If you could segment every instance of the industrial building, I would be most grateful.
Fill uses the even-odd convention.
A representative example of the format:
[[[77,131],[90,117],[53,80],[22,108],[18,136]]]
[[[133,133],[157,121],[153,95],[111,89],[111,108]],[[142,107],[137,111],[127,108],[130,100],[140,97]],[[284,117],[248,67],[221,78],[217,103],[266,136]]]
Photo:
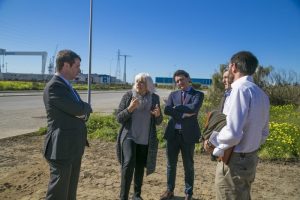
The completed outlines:
[[[47,82],[52,78],[53,74],[44,74],[16,73],[1,73],[0,71],[0,80],[15,81],[34,81],[43,82],[43,81]],[[96,84],[122,84],[123,82],[115,77],[109,76],[111,75],[101,74],[91,74],[91,83]],[[87,83],[88,79],[88,75],[86,74],[79,74],[77,79],[73,82],[83,83]]]
[[[50,59],[48,69],[48,74],[45,74],[46,62],[48,53],[44,51],[8,51],[5,49],[0,48],[0,57],[2,62],[0,62],[0,80],[23,81],[34,81],[45,82],[49,81],[52,77],[54,73],[55,69],[54,68],[54,57],[53,55]],[[1,70],[1,65],[4,70],[4,60],[5,56],[41,56],[42,60],[41,67],[41,74],[25,73],[7,73],[9,72],[3,73]],[[123,82],[115,77],[109,75],[103,74],[91,74],[90,79],[91,77],[91,83],[96,84],[122,84]],[[79,74],[77,79],[73,82],[85,83],[89,82],[88,81],[88,75],[86,74]]]
[[[156,84],[159,85],[170,85],[174,84],[174,82],[173,78],[167,77],[156,77],[155,80]],[[212,79],[195,78],[191,78],[192,83],[200,84],[204,86],[210,86],[212,83]]]

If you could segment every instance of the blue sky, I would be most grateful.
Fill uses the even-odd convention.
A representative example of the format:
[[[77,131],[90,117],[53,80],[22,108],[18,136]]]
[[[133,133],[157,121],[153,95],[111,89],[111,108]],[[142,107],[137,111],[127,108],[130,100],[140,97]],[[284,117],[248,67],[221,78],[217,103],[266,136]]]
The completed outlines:
[[[142,72],[149,72],[153,77],[160,76],[171,76],[176,69],[184,69],[189,72],[192,78],[209,78],[218,69],[220,64],[226,63],[233,54],[241,50],[248,50],[253,52],[258,58],[262,66],[272,65],[277,70],[290,70],[300,73],[300,1],[296,0],[142,0],[94,0],[92,68],[92,73],[116,75],[117,57],[117,50],[120,49],[122,54],[131,55],[127,59],[127,80],[131,82],[135,73]],[[53,56],[57,45],[59,49],[72,49],[82,57],[82,69],[84,73],[88,73],[88,65],[89,9],[89,0],[0,0],[0,48],[10,51],[48,51],[48,58]],[[41,73],[41,58],[37,56],[6,56],[4,61],[7,65],[7,72],[36,73]],[[121,79],[123,72],[123,58],[121,64]],[[0,64],[4,57],[0,56]]]

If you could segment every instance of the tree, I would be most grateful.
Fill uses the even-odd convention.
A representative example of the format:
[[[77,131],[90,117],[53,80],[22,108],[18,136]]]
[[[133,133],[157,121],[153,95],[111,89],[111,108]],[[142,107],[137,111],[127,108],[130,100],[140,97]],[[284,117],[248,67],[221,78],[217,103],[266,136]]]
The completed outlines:
[[[220,64],[219,69],[219,71],[216,71],[212,76],[212,84],[208,91],[207,95],[207,99],[209,103],[211,109],[214,109],[218,107],[222,96],[224,93],[224,89],[225,91],[224,85],[222,81],[222,77],[225,70],[228,66],[227,64]],[[254,80],[255,83],[262,88],[265,88],[268,84],[269,86],[269,76],[274,67],[270,66],[266,67],[260,66],[259,65],[256,71],[253,76]]]
[[[212,76],[212,84],[208,90],[207,95],[207,101],[209,104],[209,108],[207,109],[214,109],[218,107],[222,96],[224,92],[224,85],[222,81],[222,78],[224,70],[229,66],[225,64],[220,64],[219,71],[216,71]]]
[[[253,76],[254,81],[259,87],[263,88],[268,85],[269,82],[268,77],[273,69],[273,67],[271,66],[265,67],[261,66],[257,66],[259,67],[256,70],[256,71]]]
[[[273,72],[269,74],[268,81],[269,84],[263,87],[264,91],[268,94],[270,101],[271,105],[285,105],[287,104],[300,105],[300,92],[299,75],[295,72],[291,71],[287,73],[284,71],[276,72],[278,71],[271,71]]]

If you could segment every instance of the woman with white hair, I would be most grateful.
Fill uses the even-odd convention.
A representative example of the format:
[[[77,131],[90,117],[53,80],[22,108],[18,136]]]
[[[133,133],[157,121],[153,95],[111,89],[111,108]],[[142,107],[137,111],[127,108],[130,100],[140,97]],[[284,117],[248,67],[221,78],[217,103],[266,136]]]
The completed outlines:
[[[146,168],[146,174],[149,175],[155,171],[157,151],[158,149],[158,141],[156,133],[156,126],[161,123],[163,118],[161,113],[159,97],[155,92],[155,88],[152,79],[148,73],[140,73],[135,76],[135,82],[133,88],[123,96],[117,111],[117,121],[122,125],[118,136],[117,145],[117,154],[121,167],[121,180],[120,199],[127,200],[129,195],[130,187],[134,173],[134,193],[133,200],[141,200],[141,190],[144,173],[144,168]]]

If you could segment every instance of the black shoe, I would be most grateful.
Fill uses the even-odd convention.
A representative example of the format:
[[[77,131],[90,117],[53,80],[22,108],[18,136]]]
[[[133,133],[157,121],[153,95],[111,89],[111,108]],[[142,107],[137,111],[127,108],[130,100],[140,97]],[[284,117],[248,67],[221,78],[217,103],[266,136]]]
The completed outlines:
[[[132,199],[133,200],[142,200],[144,199],[140,196],[136,196],[134,195]]]

